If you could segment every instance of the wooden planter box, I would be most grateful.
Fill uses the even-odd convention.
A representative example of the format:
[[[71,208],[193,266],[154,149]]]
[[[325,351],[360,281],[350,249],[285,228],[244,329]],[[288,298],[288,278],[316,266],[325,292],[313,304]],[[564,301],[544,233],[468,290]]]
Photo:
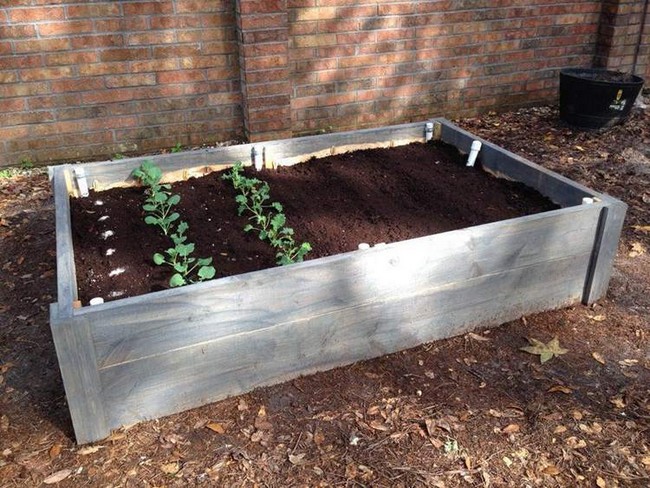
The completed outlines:
[[[223,168],[238,160],[250,165],[253,150],[263,150],[267,164],[291,164],[311,158],[361,148],[390,146],[425,140],[425,122],[374,129],[100,163],[51,167],[56,206],[58,302],[51,305],[51,327],[77,441],[81,444],[106,437],[113,428],[177,412],[300,376],[395,352],[430,341],[461,334],[476,327],[503,323],[530,313],[567,306],[576,302],[591,303],[606,292],[626,208],[623,202],[591,190],[484,141],[479,158],[489,172],[530,185],[561,206],[559,210],[487,224],[338,255],[109,302],[98,306],[75,308],[77,292],[68,199],[78,192],[73,169],[83,167],[89,185],[98,189],[131,184],[130,172],[146,158],[180,177],[210,169]],[[434,119],[434,136],[467,152],[475,137],[443,119]],[[595,198],[593,203],[583,204],[584,197]]]

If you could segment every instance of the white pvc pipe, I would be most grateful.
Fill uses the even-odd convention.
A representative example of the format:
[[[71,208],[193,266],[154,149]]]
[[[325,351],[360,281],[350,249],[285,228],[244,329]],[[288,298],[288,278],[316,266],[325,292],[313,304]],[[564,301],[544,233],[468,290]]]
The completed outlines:
[[[263,168],[263,153],[260,149],[253,147],[253,154],[254,166],[257,171],[261,171]]]
[[[433,139],[433,123],[428,121],[425,125],[425,141],[427,142]]]
[[[472,142],[469,156],[467,162],[466,166],[469,167],[473,167],[477,158],[479,152],[482,146],[482,142],[476,140]]]

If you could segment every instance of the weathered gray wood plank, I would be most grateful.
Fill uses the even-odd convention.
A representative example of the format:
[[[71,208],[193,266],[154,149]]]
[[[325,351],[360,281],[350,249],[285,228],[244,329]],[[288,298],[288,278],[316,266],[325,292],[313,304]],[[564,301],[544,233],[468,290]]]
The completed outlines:
[[[385,127],[311,136],[260,143],[265,149],[265,157],[267,161],[271,161],[279,165],[288,165],[305,161],[313,157],[322,157],[332,154],[337,154],[363,148],[378,147],[387,147],[391,145],[402,145],[417,141],[424,142],[425,138],[425,122],[418,122]]]
[[[502,323],[529,313],[567,305],[580,299],[585,278],[574,270],[586,270],[590,257],[590,252],[557,260],[536,264],[426,289],[407,295],[396,293],[393,298],[354,305],[351,300],[347,306],[328,313],[316,313],[299,320],[256,331],[230,335],[217,340],[104,369],[100,372],[112,428],[130,422],[165,415],[248,391],[259,386],[277,383],[302,375],[324,370],[415,346],[422,343],[462,333],[476,326]],[[349,282],[347,289],[354,290],[358,284]]]
[[[56,244],[57,256],[57,299],[61,316],[71,316],[72,312],[73,302],[77,300],[77,286],[72,237],[70,210],[70,204],[66,180],[66,174],[69,166],[54,167],[53,180],[55,203]]]
[[[603,297],[606,293],[610,279],[627,208],[627,204],[608,196],[601,196],[605,205],[601,211],[600,223],[596,235],[596,243],[590,267],[590,273],[585,286],[585,292],[583,298],[583,303],[590,304]]]
[[[479,154],[479,158],[484,168],[500,177],[521,182],[537,190],[561,206],[580,205],[583,197],[603,196],[588,188],[558,174],[525,159],[471,134],[443,119],[438,119],[442,124],[442,141],[452,145],[465,152],[469,152],[472,141],[477,140],[482,141],[482,148]]]
[[[119,160],[83,164],[90,187],[108,188],[135,184],[130,175],[144,160],[150,160],[160,167],[164,173],[177,173],[178,179],[182,179],[182,170],[192,168],[228,166],[238,161],[252,165],[252,149],[264,150],[267,162],[274,161],[278,163],[309,159],[314,153],[324,150],[338,152],[346,151],[346,147],[395,141],[405,143],[417,140],[424,141],[424,121],[375,129],[369,129],[256,143],[167,154],[144,156]]]
[[[272,326],[281,321],[291,321],[316,312],[327,313],[343,306],[390,298],[397,293],[415,293],[420,289],[484,275],[592,251],[601,205],[575,207],[401,242],[362,252],[349,253],[287,267],[276,268],[179,289],[119,301],[76,311],[78,315],[92,314],[95,325],[93,335],[100,367],[133,360],[229,335]],[[289,301],[278,299],[277,289],[289,295]],[[574,270],[583,276],[582,290],[587,270]],[[357,283],[353,289],[348,288],[350,283]]]
[[[80,444],[100,439],[110,434],[105,411],[100,382],[89,323],[86,319],[62,317],[60,313],[60,307],[55,303],[50,306],[50,325],[58,360],[77,441]]]

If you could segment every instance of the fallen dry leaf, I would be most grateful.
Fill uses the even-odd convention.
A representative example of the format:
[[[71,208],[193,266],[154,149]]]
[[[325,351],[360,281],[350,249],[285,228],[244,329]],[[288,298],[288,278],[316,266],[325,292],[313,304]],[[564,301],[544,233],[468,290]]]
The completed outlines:
[[[587,315],[587,319],[588,318],[593,321],[600,322],[606,320],[606,316],[601,314],[597,315]]]
[[[490,341],[490,339],[484,336],[474,333],[471,332],[467,334],[469,338],[482,342]]]
[[[593,351],[592,356],[595,360],[601,364],[606,364],[606,361],[602,354],[598,352],[594,352]]]
[[[633,242],[631,245],[631,249],[628,253],[629,258],[630,257],[636,257],[646,253],[646,248],[639,242]]]
[[[550,388],[549,388],[548,392],[551,393],[556,392],[560,392],[566,394],[570,394],[572,393],[572,389],[562,385],[557,385]]]
[[[47,477],[43,481],[44,484],[55,484],[66,479],[72,474],[72,470],[68,469],[65,469],[58,471]]]
[[[60,455],[62,449],[62,445],[59,443],[55,443],[49,450],[49,455],[50,459],[54,459]]]
[[[305,453],[300,453],[302,454],[289,454],[288,458],[291,464],[296,465],[302,465],[306,464],[307,461],[304,459],[306,455]]]
[[[205,427],[219,434],[223,434],[225,433],[225,429],[222,425],[222,424],[215,422],[209,422]]]
[[[609,399],[609,401],[617,408],[621,408],[619,409],[625,408],[626,404],[621,395],[617,395]]]
[[[96,446],[89,446],[82,448],[78,451],[78,454],[83,456],[95,453],[104,448],[104,446],[98,445]]]
[[[170,462],[172,463],[167,463],[163,464],[160,468],[165,474],[174,475],[179,472],[180,468],[180,466],[178,462]]]
[[[635,365],[638,364],[639,361],[635,359],[626,359],[618,362],[619,365],[623,367],[630,367]]]
[[[600,488],[605,488],[607,487],[607,483],[606,482],[602,477],[598,476],[596,479],[596,485]]]
[[[650,234],[650,225],[633,225],[632,228],[634,230],[644,232],[649,232]]]
[[[646,466],[650,466],[650,456],[645,456],[641,458],[641,463],[645,465]]]
[[[369,425],[373,428],[373,429],[381,431],[386,431],[390,430],[390,426],[386,425],[384,422],[377,420],[372,420]]]
[[[565,442],[567,446],[573,449],[580,449],[586,447],[586,442],[582,439],[578,439],[577,437],[573,436],[568,438],[567,438]]]
[[[542,364],[556,356],[567,354],[568,349],[561,348],[557,336],[546,344],[534,338],[528,338],[530,346],[522,347],[521,350],[532,354],[540,356],[540,361]]]
[[[547,466],[541,470],[541,473],[551,476],[555,476],[560,474],[560,470],[554,465],[550,465],[548,466]]]
[[[511,434],[520,432],[520,428],[519,424],[514,423],[508,425],[502,429],[502,432],[506,434]]]
[[[567,429],[565,426],[561,425],[560,425],[556,427],[553,432],[554,434],[558,434],[563,433],[567,431]]]

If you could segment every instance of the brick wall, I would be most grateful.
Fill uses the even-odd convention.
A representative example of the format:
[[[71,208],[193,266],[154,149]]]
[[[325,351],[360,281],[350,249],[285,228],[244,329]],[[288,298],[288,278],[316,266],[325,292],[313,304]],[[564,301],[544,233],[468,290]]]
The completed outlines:
[[[26,157],[38,163],[108,157],[116,153],[139,153],[174,146],[207,143],[244,136],[254,141],[312,133],[384,125],[442,115],[449,117],[472,115],[490,110],[557,101],[558,71],[563,67],[600,65],[650,75],[650,12],[644,11],[646,0],[429,0],[416,1],[366,0],[131,0],[114,1],[16,0],[0,3],[0,166],[14,164]]]
[[[14,0],[0,3],[0,68],[0,165],[15,164],[24,157],[42,163],[55,160],[99,158],[126,152],[143,152],[175,145],[208,143],[242,136],[240,80],[234,18],[234,0],[193,0],[78,2],[50,0]]]
[[[294,133],[367,126],[420,119],[432,115],[471,115],[489,109],[552,101],[557,98],[558,68],[573,66],[591,66],[594,54],[601,8],[601,1],[523,0],[378,1],[362,0],[353,3],[339,0],[291,0],[290,5],[291,62],[293,73],[293,99]]]

